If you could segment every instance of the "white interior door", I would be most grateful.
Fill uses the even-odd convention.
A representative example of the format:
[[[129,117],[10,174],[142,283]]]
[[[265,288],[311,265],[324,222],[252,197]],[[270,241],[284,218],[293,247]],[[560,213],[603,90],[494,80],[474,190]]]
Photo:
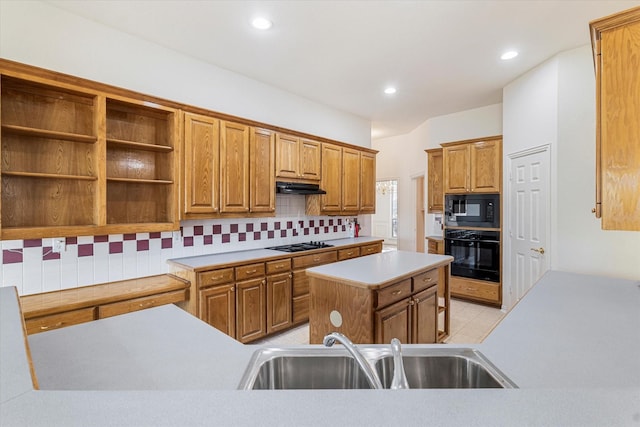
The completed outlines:
[[[510,208],[510,231],[511,303],[515,304],[549,268],[549,245],[550,237],[549,233],[550,213],[550,160],[549,147],[546,146],[511,156],[509,204]]]

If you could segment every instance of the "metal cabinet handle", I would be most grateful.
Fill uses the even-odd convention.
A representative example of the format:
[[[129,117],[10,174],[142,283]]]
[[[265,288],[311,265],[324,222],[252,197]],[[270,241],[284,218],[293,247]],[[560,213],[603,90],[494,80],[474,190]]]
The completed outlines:
[[[253,274],[257,272],[257,269],[253,269],[255,270],[247,271],[246,274]]]
[[[395,295],[400,295],[402,292],[402,290],[395,290],[397,291],[393,291],[392,294],[392,295],[397,296]]]
[[[428,282],[432,281],[433,278],[431,277],[427,277],[429,278],[423,278],[422,281],[424,282]]]
[[[153,299],[152,301],[144,303],[140,303],[139,306],[139,307],[143,307],[147,306],[145,307],[151,306],[155,304],[155,302]]]
[[[540,247],[541,248],[531,248],[532,251],[540,253],[541,255],[545,253],[545,252],[544,248]]]

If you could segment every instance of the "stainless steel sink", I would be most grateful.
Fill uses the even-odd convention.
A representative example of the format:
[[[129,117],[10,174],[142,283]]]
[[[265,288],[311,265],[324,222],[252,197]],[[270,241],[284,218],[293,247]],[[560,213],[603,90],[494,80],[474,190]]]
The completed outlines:
[[[410,388],[516,388],[515,384],[507,378],[479,352],[469,349],[442,349],[432,349],[428,354],[416,355],[409,351],[404,350],[403,361],[404,368]],[[375,366],[383,386],[389,389],[393,376],[394,365],[392,357],[385,356],[377,361]]]
[[[241,381],[238,389],[255,390],[298,389],[367,389],[371,388],[363,372],[346,350],[341,348],[294,347],[296,348],[264,348],[255,352]],[[403,349],[403,362],[410,388],[516,388],[517,386],[504,375],[478,351],[466,348],[418,348],[406,346]],[[361,345],[357,347],[378,374],[384,387],[389,389],[393,375],[393,363],[390,347],[367,347]]]

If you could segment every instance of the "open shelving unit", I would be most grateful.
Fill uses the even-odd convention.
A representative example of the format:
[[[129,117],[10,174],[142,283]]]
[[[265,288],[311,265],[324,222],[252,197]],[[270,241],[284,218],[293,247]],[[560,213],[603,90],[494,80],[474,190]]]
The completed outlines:
[[[179,226],[177,215],[177,154],[178,110],[105,93],[89,85],[77,85],[19,72],[9,72],[0,67],[1,107],[0,114],[0,170],[2,183],[1,202],[1,236],[3,240],[143,231],[176,230]]]

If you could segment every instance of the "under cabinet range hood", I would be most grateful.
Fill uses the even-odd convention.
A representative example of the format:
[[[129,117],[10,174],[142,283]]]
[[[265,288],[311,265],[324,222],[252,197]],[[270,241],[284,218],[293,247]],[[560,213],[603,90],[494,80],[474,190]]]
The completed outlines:
[[[307,195],[322,194],[326,194],[326,191],[320,189],[318,184],[299,183],[291,182],[282,182],[278,181],[276,184],[276,193],[285,194],[298,194]]]

